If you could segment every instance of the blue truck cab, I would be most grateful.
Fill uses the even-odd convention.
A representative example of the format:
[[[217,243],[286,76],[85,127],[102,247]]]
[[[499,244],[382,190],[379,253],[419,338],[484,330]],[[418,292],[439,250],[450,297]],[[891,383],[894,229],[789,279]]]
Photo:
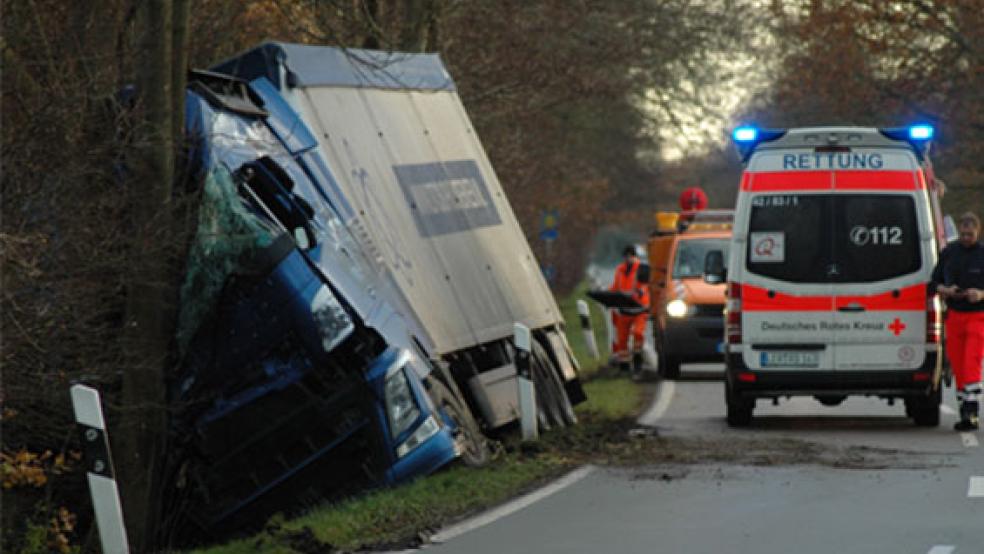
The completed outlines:
[[[330,177],[312,150],[317,143],[301,121],[284,111],[268,93],[262,97],[244,81],[208,72],[192,72],[186,97],[186,125],[189,138],[188,175],[201,189],[198,230],[190,251],[181,298],[177,341],[182,363],[170,381],[172,476],[166,501],[180,504],[187,520],[173,526],[182,535],[208,535],[263,522],[272,512],[310,505],[375,486],[394,484],[430,473],[461,454],[459,423],[434,396],[442,388],[439,368],[416,350],[401,316],[374,289],[364,261],[321,191]]]

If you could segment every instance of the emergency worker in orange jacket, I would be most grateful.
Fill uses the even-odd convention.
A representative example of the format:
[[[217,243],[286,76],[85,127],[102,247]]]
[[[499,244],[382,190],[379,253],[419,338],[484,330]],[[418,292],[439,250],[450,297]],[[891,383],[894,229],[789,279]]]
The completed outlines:
[[[631,369],[637,371],[641,370],[643,359],[642,353],[646,325],[648,318],[650,298],[648,277],[640,274],[640,269],[643,265],[637,254],[635,246],[629,244],[623,251],[624,262],[617,266],[612,284],[609,290],[628,294],[639,304],[640,308],[624,308],[614,310],[612,316],[616,334],[616,340],[612,347],[613,354],[621,369],[627,371]],[[630,335],[632,339],[631,352],[629,345]]]

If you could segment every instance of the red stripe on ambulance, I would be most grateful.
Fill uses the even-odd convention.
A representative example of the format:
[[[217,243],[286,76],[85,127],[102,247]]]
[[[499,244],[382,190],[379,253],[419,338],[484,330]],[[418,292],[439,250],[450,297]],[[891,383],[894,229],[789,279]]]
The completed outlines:
[[[748,179],[743,179],[742,190],[758,192],[818,190],[830,190],[833,186],[833,171],[778,171],[776,172],[744,172]]]
[[[867,311],[918,311],[926,309],[927,296],[925,284],[914,285],[893,291],[871,295],[793,295],[772,291],[766,288],[745,284],[742,291],[742,308],[746,311],[769,311],[784,312],[807,311],[829,311],[848,306],[861,306]]]
[[[841,190],[904,190],[909,191],[924,188],[924,183],[920,183],[915,176],[921,173],[910,171],[836,171],[834,179],[834,188]]]

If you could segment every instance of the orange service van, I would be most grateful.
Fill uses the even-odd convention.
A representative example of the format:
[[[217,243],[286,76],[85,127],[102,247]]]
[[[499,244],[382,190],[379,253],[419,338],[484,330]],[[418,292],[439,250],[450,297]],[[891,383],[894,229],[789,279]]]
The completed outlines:
[[[733,135],[746,167],[740,182],[729,252],[712,253],[704,262],[708,280],[727,279],[725,392],[729,425],[749,425],[757,399],[811,395],[825,405],[837,405],[851,394],[903,399],[907,415],[919,425],[935,426],[940,423],[941,311],[939,300],[926,289],[942,243],[943,228],[936,187],[927,157],[932,128],[928,126],[889,129],[836,127],[765,130],[746,127],[737,129]]]
[[[679,377],[681,363],[696,362],[721,362],[723,355],[723,343],[724,329],[722,315],[725,302],[725,283],[710,283],[703,280],[704,261],[708,252],[715,251],[727,252],[731,235],[732,212],[728,210],[700,210],[679,213],[657,212],[657,228],[648,243],[651,295],[651,316],[659,374],[665,378],[673,379]]]

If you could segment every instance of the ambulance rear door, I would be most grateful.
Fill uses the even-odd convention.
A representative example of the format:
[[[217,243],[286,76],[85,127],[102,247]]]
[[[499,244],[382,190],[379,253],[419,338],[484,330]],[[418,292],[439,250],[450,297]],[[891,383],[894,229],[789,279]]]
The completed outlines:
[[[753,370],[804,371],[834,368],[833,333],[831,323],[833,311],[833,291],[825,276],[830,241],[826,240],[832,221],[829,201],[832,189],[831,171],[784,171],[782,165],[783,152],[763,152],[753,156],[744,175],[735,224],[735,246],[743,251],[740,272],[743,358],[746,366]]]
[[[832,258],[828,276],[835,292],[834,337],[835,369],[854,371],[916,369],[925,361],[927,284],[932,267],[933,230],[925,193],[925,183],[912,155],[904,151],[881,152],[879,168],[834,171],[832,242]]]

